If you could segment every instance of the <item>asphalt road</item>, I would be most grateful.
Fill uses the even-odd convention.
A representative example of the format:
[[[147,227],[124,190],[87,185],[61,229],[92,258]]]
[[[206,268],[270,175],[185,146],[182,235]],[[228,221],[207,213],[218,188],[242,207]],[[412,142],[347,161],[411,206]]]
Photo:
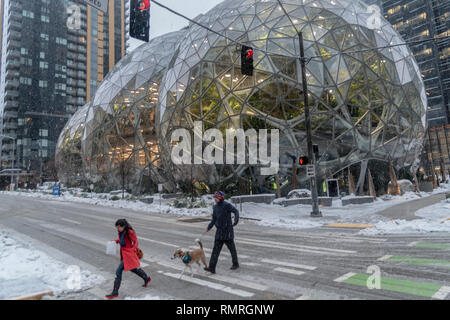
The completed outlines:
[[[297,231],[258,226],[251,221],[242,221],[235,230],[236,240],[241,267],[238,271],[230,271],[231,261],[229,253],[224,246],[215,275],[210,275],[194,266],[195,275],[192,279],[188,273],[181,279],[177,279],[183,267],[182,262],[169,259],[177,248],[196,248],[194,240],[201,236],[207,225],[206,221],[179,221],[179,217],[135,212],[77,203],[70,203],[0,195],[0,225],[18,232],[35,241],[38,248],[66,263],[78,265],[103,275],[107,280],[100,286],[81,292],[57,297],[64,299],[101,299],[112,290],[113,275],[120,259],[105,255],[105,243],[116,237],[114,222],[119,218],[127,218],[136,231],[144,254],[144,269],[153,279],[149,288],[141,288],[142,280],[130,272],[125,273],[120,293],[120,298],[150,295],[163,298],[186,299],[399,299],[450,299],[450,234],[395,235],[368,237],[356,234],[361,229],[324,227]],[[368,269],[372,265],[380,269],[380,289],[367,287]],[[202,238],[208,259],[213,241],[214,230]],[[396,206],[396,212],[402,209]]]

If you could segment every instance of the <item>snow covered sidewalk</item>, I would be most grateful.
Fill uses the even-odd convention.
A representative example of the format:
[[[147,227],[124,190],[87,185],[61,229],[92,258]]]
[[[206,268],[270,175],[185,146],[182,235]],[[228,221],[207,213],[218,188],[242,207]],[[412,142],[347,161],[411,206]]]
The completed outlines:
[[[89,271],[83,270],[76,266],[70,266],[65,264],[50,257],[43,252],[36,249],[33,244],[20,239],[20,237],[11,231],[1,230],[0,233],[0,299],[9,299],[17,297],[51,290],[55,295],[86,290],[103,282],[104,278]]]
[[[450,233],[450,199],[448,199],[434,205],[426,207],[417,211],[415,216],[422,218],[409,221],[402,220],[381,221],[375,224],[374,228],[362,230],[358,233],[366,235],[391,234],[418,233],[439,232],[445,232]]]

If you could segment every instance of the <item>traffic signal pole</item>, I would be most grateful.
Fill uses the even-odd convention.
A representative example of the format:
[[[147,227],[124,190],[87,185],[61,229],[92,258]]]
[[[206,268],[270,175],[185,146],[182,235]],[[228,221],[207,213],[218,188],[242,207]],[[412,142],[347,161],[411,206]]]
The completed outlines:
[[[312,135],[311,120],[310,115],[308,93],[307,89],[306,66],[304,50],[303,36],[302,32],[298,32],[299,41],[300,49],[300,62],[302,77],[302,83],[304,99],[304,109],[305,119],[307,140],[308,156],[311,162],[314,167],[315,175],[310,178],[312,201],[312,208],[311,217],[323,217],[319,209],[318,199],[317,182],[317,176],[316,178],[317,171],[315,155],[313,151]]]

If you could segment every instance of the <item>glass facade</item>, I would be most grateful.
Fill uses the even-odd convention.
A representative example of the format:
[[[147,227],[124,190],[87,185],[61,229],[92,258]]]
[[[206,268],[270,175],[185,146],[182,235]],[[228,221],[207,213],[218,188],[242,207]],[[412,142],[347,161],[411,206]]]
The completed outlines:
[[[371,29],[366,23],[369,17],[367,5],[359,1],[342,0],[282,1],[289,16],[285,15],[277,1],[227,0],[196,19],[228,39],[193,24],[180,32],[153,39],[123,59],[107,77],[100,87],[86,117],[81,140],[83,165],[86,180],[102,183],[111,187],[123,185],[126,172],[126,187],[136,192],[143,191],[146,178],[153,183],[164,183],[168,191],[195,181],[196,185],[215,186],[246,181],[263,189],[269,177],[259,175],[259,165],[175,165],[171,162],[172,132],[182,127],[193,133],[194,122],[201,121],[204,130],[214,128],[224,133],[226,129],[280,129],[280,184],[290,178],[293,160],[307,153],[303,96],[297,30],[303,32],[305,51],[308,61],[306,72],[314,143],[319,146],[320,155],[318,159],[320,177],[330,176],[350,165],[367,159],[392,160],[399,167],[411,166],[418,167],[418,158],[423,147],[427,101],[423,83],[417,64],[398,33],[384,18],[380,30]],[[229,39],[254,47],[254,77],[243,76],[241,72],[240,46]],[[72,174],[60,166],[59,176],[63,180]],[[64,159],[64,144],[72,143],[67,141],[61,144],[59,159]]]

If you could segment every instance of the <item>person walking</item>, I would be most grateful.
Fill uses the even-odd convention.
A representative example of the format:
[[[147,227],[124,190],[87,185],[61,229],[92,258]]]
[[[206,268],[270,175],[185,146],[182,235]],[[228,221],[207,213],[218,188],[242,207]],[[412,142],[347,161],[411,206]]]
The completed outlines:
[[[151,277],[146,275],[145,271],[140,268],[140,262],[137,254],[138,244],[138,240],[135,232],[126,219],[119,219],[115,224],[118,233],[118,237],[115,241],[120,244],[120,251],[121,261],[116,271],[116,276],[112,293],[104,297],[111,299],[117,298],[119,294],[119,289],[121,284],[123,271],[130,271],[141,277],[144,281],[143,287],[147,287],[151,280]]]
[[[216,271],[216,267],[220,253],[224,244],[226,245],[230,252],[232,257],[232,265],[231,270],[235,270],[239,268],[237,252],[234,240],[234,227],[239,223],[239,211],[231,204],[224,200],[225,194],[221,191],[216,191],[214,197],[216,203],[213,208],[212,220],[208,226],[206,232],[208,232],[215,226],[217,230],[216,230],[214,246],[211,256],[209,266],[203,269],[214,274]],[[231,213],[234,213],[234,224],[232,221]]]

